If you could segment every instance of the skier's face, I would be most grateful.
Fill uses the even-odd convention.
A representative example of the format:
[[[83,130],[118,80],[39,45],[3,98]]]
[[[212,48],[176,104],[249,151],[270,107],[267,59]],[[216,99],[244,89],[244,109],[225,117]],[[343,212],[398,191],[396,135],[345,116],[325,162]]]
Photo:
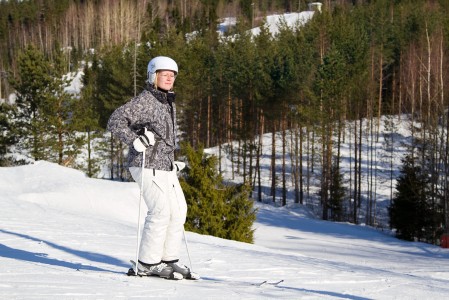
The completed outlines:
[[[172,89],[173,87],[176,76],[174,72],[172,71],[164,70],[157,72],[157,85],[160,89],[167,90],[167,91]]]

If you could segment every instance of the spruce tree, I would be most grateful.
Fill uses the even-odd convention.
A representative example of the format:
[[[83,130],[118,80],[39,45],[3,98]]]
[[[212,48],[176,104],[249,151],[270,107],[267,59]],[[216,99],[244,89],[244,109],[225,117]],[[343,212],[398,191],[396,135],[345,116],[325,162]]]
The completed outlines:
[[[110,116],[114,110],[128,101],[134,96],[133,63],[133,52],[126,48],[116,46],[108,49],[102,54],[96,76],[96,87],[97,91],[96,100],[96,112],[99,118],[99,125],[105,129]],[[125,161],[124,150],[128,148],[125,144],[114,138],[111,133],[109,144],[109,153],[111,174],[110,172],[111,179],[117,177],[123,180],[129,180],[129,174],[125,166]]]
[[[101,58],[96,79],[99,102],[97,107],[100,120],[100,125],[105,129],[110,116],[114,110],[128,101],[134,96],[133,79],[133,60],[132,53],[125,47],[120,47],[116,46],[106,50],[101,56]]]
[[[252,226],[256,216],[256,212],[253,206],[253,202],[249,199],[250,187],[246,185],[238,185],[228,186],[224,184],[222,176],[217,171],[217,157],[206,155],[202,147],[195,151],[189,144],[185,143],[182,146],[182,152],[187,160],[187,166],[183,171],[183,176],[179,179],[184,192],[188,206],[188,214],[185,229],[202,234],[212,235],[217,237],[252,243],[253,241],[253,231]]]
[[[12,152],[11,148],[15,143],[17,138],[15,134],[17,130],[13,122],[12,122],[14,111],[14,107],[7,103],[0,103],[0,167],[9,166],[13,165],[14,162],[12,157],[9,157],[8,154]]]
[[[390,218],[390,226],[395,229],[399,238],[412,241],[416,239],[420,240],[425,235],[425,231],[429,226],[429,216],[431,212],[426,198],[428,194],[428,178],[422,171],[421,167],[417,165],[415,159],[408,154],[403,160],[403,165],[401,169],[401,174],[397,181],[396,192],[389,210]]]
[[[344,179],[338,164],[334,162],[331,169],[331,179],[329,195],[330,195],[329,200],[330,218],[334,221],[344,221],[345,218],[344,201],[346,193],[346,189],[344,186]]]

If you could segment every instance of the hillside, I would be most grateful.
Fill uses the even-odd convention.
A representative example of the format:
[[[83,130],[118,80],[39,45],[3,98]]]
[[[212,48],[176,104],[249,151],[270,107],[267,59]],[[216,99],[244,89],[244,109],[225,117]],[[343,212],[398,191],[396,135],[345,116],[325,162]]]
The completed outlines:
[[[128,299],[139,298],[174,299],[443,299],[449,292],[449,250],[426,244],[400,241],[384,233],[366,227],[320,221],[312,218],[304,207],[277,208],[270,205],[255,204],[259,207],[254,245],[186,232],[194,270],[202,275],[201,281],[171,281],[154,278],[127,277],[128,261],[135,253],[138,189],[136,183],[125,183],[89,178],[78,171],[42,161],[31,165],[0,169],[0,299]],[[264,281],[273,282],[284,280],[276,286],[268,284],[259,285]],[[187,256],[184,252],[181,259],[189,265]]]

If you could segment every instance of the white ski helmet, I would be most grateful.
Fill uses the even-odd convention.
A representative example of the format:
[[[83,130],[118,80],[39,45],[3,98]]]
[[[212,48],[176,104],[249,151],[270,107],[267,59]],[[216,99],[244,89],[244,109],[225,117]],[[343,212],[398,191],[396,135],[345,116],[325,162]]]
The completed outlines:
[[[178,67],[176,62],[172,59],[168,57],[164,56],[157,56],[150,60],[150,61],[148,65],[147,72],[148,81],[151,85],[155,82],[156,76],[156,72],[160,70],[167,70],[175,72],[175,76],[177,75],[178,71]]]

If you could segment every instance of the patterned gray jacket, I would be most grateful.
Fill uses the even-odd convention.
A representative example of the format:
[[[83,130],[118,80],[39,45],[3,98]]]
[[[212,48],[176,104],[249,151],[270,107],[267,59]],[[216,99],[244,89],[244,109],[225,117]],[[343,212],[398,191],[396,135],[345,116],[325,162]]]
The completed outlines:
[[[163,92],[148,86],[148,88],[125,104],[116,109],[110,117],[106,128],[116,137],[129,146],[128,161],[128,167],[141,167],[142,161],[142,155],[134,149],[133,142],[143,130],[144,127],[153,132],[156,140],[155,144],[147,148],[146,152],[145,168],[150,168],[168,171],[172,170],[172,164],[174,160],[174,153],[176,146],[176,109],[174,101],[174,92]]]

